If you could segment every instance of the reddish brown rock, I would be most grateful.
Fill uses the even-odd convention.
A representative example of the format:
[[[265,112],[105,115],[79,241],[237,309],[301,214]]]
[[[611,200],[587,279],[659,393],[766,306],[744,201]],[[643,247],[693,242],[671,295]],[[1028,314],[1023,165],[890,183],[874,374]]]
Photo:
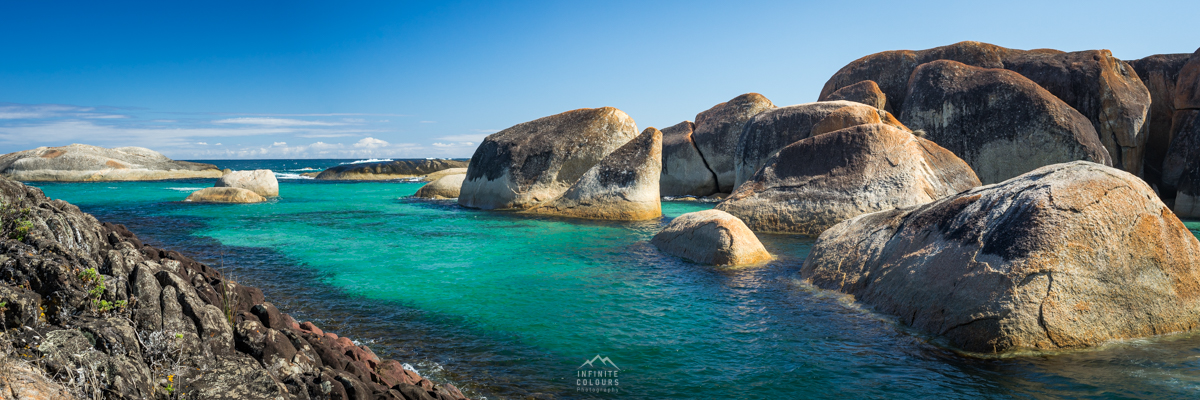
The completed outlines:
[[[1176,84],[1179,74],[1191,55],[1184,53],[1155,55],[1136,60],[1129,61],[1151,94],[1151,106],[1148,116],[1145,130],[1147,135],[1145,149],[1143,153],[1143,179],[1161,191],[1163,162],[1172,138],[1171,128],[1175,110],[1174,101]]]
[[[1108,50],[1091,50],[1070,53],[1045,49],[1025,51],[1006,48],[984,43],[968,41],[921,51],[902,50],[877,53],[859,59],[843,67],[826,84],[819,99],[825,99],[839,89],[866,80],[874,80],[886,95],[891,108],[898,110],[903,109],[910,75],[919,65],[938,60],[950,60],[977,67],[1007,69],[1021,74],[1077,110],[1091,122],[1101,142],[1109,152],[1115,166],[1137,174],[1141,167],[1141,154],[1146,136],[1142,130],[1150,104],[1150,94],[1131,66],[1113,57]],[[900,120],[915,129],[908,117],[901,112]]]
[[[887,107],[887,97],[876,82],[871,80],[865,80],[848,86],[843,87],[821,98],[822,101],[830,101],[843,100],[857,102],[871,106],[881,110],[895,111]]]
[[[1174,106],[1177,110],[1188,109],[1200,109],[1200,49],[1198,49],[1192,55],[1189,60],[1180,71],[1177,83],[1174,100]]]

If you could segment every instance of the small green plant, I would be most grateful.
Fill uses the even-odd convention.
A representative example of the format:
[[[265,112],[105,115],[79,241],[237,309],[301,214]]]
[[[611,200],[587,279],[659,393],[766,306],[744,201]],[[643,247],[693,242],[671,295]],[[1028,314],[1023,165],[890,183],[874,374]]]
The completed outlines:
[[[119,311],[123,311],[127,306],[127,301],[123,300],[118,300],[114,302],[109,302],[104,300],[94,299],[93,304],[97,311],[102,313],[111,311],[115,310]]]
[[[220,292],[221,298],[221,308],[230,326],[235,326],[235,309],[239,300],[236,291],[236,283],[225,277],[224,270],[224,253],[222,250],[220,262],[220,266],[216,269],[219,275],[218,278],[220,280],[221,288]]]
[[[29,207],[18,209],[8,203],[0,202],[0,228],[8,238],[20,241],[25,240],[34,226],[32,221],[28,218],[31,211]]]
[[[21,219],[16,222],[16,226],[13,231],[9,236],[12,239],[20,241],[24,240],[33,226],[33,222],[26,219]]]

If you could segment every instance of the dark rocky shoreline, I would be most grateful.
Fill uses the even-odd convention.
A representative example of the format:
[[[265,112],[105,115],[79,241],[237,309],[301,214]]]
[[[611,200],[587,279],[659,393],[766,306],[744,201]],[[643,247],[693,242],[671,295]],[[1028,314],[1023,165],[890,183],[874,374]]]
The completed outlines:
[[[370,348],[322,330],[310,322],[297,321],[267,301],[259,289],[224,279],[220,271],[181,254],[144,244],[123,225],[102,223],[65,201],[47,199],[40,190],[0,178],[0,218],[3,236],[0,240],[0,304],[4,322],[0,345],[5,349],[3,363],[42,372],[57,381],[61,388],[32,385],[12,368],[0,370],[0,392],[15,397],[60,398],[47,391],[60,390],[82,398],[127,399],[201,398],[206,399],[466,399],[452,384],[438,385],[403,367],[400,361],[381,359]]]

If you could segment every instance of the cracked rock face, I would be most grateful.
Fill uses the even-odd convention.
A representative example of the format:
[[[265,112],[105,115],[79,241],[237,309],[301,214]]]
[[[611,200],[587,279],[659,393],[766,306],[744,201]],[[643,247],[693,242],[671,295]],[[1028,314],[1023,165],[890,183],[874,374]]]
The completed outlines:
[[[709,168],[705,160],[696,146],[693,136],[694,124],[690,121],[684,121],[673,126],[663,129],[662,158],[663,166],[660,178],[660,192],[662,196],[705,196],[717,193],[716,176]]]
[[[876,123],[855,126],[801,140],[785,147],[767,160],[761,169],[716,207],[738,217],[755,232],[793,233],[815,236],[841,221],[866,213],[922,204],[978,186],[980,182],[967,164],[952,153],[932,142],[890,125]]]
[[[723,193],[730,193],[735,187],[737,170],[736,161],[739,142],[744,127],[755,115],[776,108],[770,100],[758,93],[747,93],[723,103],[718,104],[696,115],[693,139],[709,168],[716,175],[717,191]]]
[[[1191,331],[1200,321],[1200,243],[1144,182],[1129,173],[1088,162],[1081,161],[1047,166],[998,184],[979,187],[926,205],[862,215],[832,227],[819,237],[801,271],[803,277],[818,287],[844,292],[920,331],[948,339],[953,346],[972,352],[995,353],[1021,349],[1048,350],[1090,347],[1107,341]]]

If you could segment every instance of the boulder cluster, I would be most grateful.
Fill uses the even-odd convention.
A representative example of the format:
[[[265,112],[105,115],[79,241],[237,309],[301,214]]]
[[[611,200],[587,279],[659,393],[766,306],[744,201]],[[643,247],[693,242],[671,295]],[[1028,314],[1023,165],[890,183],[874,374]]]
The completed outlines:
[[[261,291],[226,279],[219,271],[176,252],[145,245],[122,225],[102,223],[67,202],[47,199],[40,190],[0,177],[0,203],[4,204],[0,241],[0,319],[7,334],[0,336],[0,387],[3,398],[41,398],[174,399],[350,399],[441,400],[466,398],[454,385],[432,383],[395,360],[382,359],[367,347],[293,318],[266,301]]]
[[[725,197],[713,211],[681,215],[651,241],[660,250],[698,263],[736,266],[760,262],[755,232],[818,236],[800,275],[817,287],[844,292],[920,331],[940,337],[962,351],[986,353],[1091,347],[1108,341],[1192,331],[1200,320],[1200,243],[1178,218],[1200,216],[1200,54],[1158,55],[1128,62],[1116,59],[1107,51],[1014,50],[975,41],[920,51],[890,51],[866,56],[840,69],[826,84],[817,102],[778,108],[759,93],[739,96],[664,131],[662,195]]]
[[[458,160],[450,160],[430,159],[428,160],[408,160],[361,162],[341,165],[329,168],[315,175],[315,179],[320,180],[379,180],[418,179],[440,171],[466,167],[466,163]]]

